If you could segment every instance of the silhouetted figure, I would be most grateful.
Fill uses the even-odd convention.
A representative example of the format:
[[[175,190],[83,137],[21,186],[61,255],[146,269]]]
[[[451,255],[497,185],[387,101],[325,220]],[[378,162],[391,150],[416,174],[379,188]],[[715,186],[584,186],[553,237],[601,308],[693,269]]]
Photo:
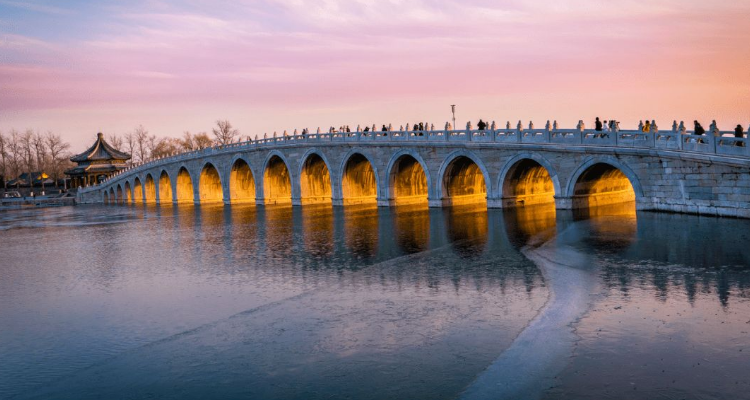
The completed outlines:
[[[738,124],[735,129],[735,138],[744,138],[744,131],[743,127],[739,124]],[[744,146],[744,143],[740,141],[736,141],[735,144],[736,146],[740,146],[740,147]]]
[[[596,117],[595,122],[595,130],[601,132],[603,127],[602,123],[599,118],[600,117]]]
[[[369,126],[366,126],[363,131],[364,132],[369,132],[370,129]]]
[[[700,123],[696,120],[695,122],[694,120],[694,129],[695,135],[703,135],[705,134],[705,130]]]
[[[420,122],[418,125],[418,129],[416,130],[421,131],[425,130],[424,129],[424,127],[423,123]]]
[[[694,122],[694,134],[700,136],[705,135],[705,130],[700,123],[696,120]],[[705,143],[703,139],[699,138],[696,143]]]
[[[382,132],[387,132],[388,130],[388,129],[385,124],[384,126],[383,124],[382,128]]]
[[[478,130],[483,131],[486,129],[487,125],[481,118],[477,124]]]

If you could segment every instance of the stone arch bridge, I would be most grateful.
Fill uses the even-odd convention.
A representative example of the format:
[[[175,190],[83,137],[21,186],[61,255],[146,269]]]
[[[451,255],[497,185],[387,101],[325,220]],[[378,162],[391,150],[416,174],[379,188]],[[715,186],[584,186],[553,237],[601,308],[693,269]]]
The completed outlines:
[[[634,201],[638,210],[657,210],[750,218],[750,147],[747,138],[734,138],[732,134],[700,136],[675,130],[662,132],[621,131],[605,133],[581,129],[519,129],[445,131],[324,133],[277,137],[233,144],[184,153],[134,166],[98,185],[80,189],[76,197],[79,203],[255,203],[260,205],[289,203],[295,205],[326,203],[334,205],[373,203],[382,206],[426,202],[433,208],[482,201],[492,208],[527,206],[554,202],[559,210]]]

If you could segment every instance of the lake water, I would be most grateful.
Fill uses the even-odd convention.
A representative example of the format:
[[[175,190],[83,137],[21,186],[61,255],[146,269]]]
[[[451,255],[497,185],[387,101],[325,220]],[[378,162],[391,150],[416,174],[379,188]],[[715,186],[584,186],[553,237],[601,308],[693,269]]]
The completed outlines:
[[[667,214],[633,212],[633,206],[599,209],[583,214],[540,207],[515,210],[487,210],[482,206],[449,209],[304,206],[294,207],[216,206],[83,206],[0,212],[0,399],[454,399],[514,398],[563,399],[641,398],[683,399],[742,398],[750,392],[750,221]]]

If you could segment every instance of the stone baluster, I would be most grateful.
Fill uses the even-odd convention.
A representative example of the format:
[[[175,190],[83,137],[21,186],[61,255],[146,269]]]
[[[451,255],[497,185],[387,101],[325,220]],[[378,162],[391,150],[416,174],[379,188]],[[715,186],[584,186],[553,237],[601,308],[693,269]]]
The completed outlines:
[[[651,123],[651,132],[654,133],[658,133],[658,126],[656,124],[655,120],[652,120]]]
[[[508,120],[506,123],[506,130],[510,130],[511,128],[511,124]]]
[[[530,121],[529,124],[529,130],[533,130],[534,128],[534,126],[533,121]]]
[[[644,128],[644,124],[642,120],[639,121],[638,130],[640,132],[642,132]]]
[[[519,132],[523,131],[522,121],[521,123],[520,119],[517,124],[517,131],[519,131]]]
[[[679,125],[677,129],[677,131],[681,134],[687,134],[686,128],[684,122],[685,121],[680,121]]]
[[[275,130],[273,133],[273,138],[276,138],[277,137],[277,133]]]
[[[552,128],[550,120],[547,120],[546,124],[545,125],[545,129],[546,131],[550,131]]]
[[[358,123],[356,131],[359,132],[361,132],[361,127]]]
[[[435,130],[435,126],[434,123],[430,125],[430,131],[434,131]]]
[[[322,128],[318,127],[316,132],[317,134],[321,134],[321,129]]]
[[[294,136],[297,136],[298,135],[298,131],[296,128],[293,133]]]
[[[374,123],[372,127],[372,132],[378,131],[377,130],[376,126]]]
[[[388,131],[392,131],[392,125],[390,122],[388,125]]]
[[[470,120],[468,123],[467,121],[466,128],[467,132],[472,130],[472,124]]]
[[[558,122],[555,120],[554,119],[553,126],[553,130],[558,130],[559,128]]]
[[[672,128],[672,132],[677,132],[678,130],[678,125],[676,120],[673,120]]]
[[[491,124],[491,130],[494,130],[492,131],[496,130],[497,126],[496,127],[496,122],[493,120]]]

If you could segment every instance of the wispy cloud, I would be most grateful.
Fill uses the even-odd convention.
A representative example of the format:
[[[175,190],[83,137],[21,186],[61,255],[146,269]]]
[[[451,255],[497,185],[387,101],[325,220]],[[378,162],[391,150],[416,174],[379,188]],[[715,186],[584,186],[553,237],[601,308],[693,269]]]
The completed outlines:
[[[74,13],[69,9],[63,8],[39,3],[31,1],[18,1],[0,0],[0,5],[7,6],[19,9],[36,12],[43,13],[59,15],[68,15]]]

